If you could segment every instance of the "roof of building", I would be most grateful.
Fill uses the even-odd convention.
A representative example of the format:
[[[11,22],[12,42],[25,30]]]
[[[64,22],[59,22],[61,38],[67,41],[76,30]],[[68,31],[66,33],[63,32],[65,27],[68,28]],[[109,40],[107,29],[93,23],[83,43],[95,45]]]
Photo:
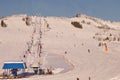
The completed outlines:
[[[25,69],[26,68],[26,64],[23,62],[4,62],[3,69]]]

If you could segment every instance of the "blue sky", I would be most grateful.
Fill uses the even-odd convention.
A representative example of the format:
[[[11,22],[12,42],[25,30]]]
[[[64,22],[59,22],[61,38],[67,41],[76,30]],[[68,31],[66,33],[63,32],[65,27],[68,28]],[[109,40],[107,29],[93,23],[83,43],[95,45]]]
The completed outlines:
[[[119,21],[120,21],[120,0],[0,0],[0,17],[5,16],[7,16],[15,14],[22,14],[20,13],[24,14],[33,15],[38,15],[38,14],[42,16],[63,16],[70,17],[74,16],[78,13],[82,13],[90,16],[101,18],[106,20]]]

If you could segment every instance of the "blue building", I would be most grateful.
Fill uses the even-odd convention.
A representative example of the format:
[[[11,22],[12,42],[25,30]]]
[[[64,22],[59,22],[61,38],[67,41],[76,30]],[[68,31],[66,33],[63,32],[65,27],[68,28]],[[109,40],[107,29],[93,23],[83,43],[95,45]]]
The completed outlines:
[[[14,77],[17,77],[17,71],[23,69],[23,71],[26,67],[26,66],[25,62],[4,62],[3,69],[4,69],[6,73],[5,72],[6,75],[11,74],[13,74]]]

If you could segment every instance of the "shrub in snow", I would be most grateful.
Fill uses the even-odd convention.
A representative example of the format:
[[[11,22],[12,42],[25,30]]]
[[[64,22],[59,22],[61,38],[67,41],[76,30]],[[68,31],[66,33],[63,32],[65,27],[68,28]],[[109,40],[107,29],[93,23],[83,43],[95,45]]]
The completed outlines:
[[[3,20],[1,22],[1,27],[7,27],[7,26]]]
[[[26,19],[24,18],[21,20],[26,21]]]
[[[76,17],[81,17],[82,14],[78,13],[80,14],[76,14]]]
[[[81,23],[85,23],[85,20],[82,20]]]
[[[116,40],[116,41],[120,41],[120,38],[118,36]]]
[[[101,42],[97,45],[100,47],[102,45]]]
[[[107,38],[103,39],[103,41],[110,40],[109,37],[105,37]]]
[[[27,16],[25,22],[27,26],[31,25],[31,18]]]
[[[111,32],[109,36],[112,36]]]
[[[83,28],[81,24],[78,22],[71,22],[71,23],[74,27],[82,29]]]

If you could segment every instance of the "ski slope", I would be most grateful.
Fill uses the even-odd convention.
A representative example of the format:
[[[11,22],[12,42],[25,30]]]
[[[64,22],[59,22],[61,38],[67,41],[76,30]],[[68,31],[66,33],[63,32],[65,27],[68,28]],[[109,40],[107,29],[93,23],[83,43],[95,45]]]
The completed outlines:
[[[76,80],[78,76],[79,80],[89,80],[89,78],[92,80],[120,80],[120,67],[119,69],[120,63],[120,54],[119,56],[120,50],[120,41],[117,40],[120,38],[120,27],[119,23],[107,21],[92,17],[80,14],[82,15],[78,17],[67,18],[61,17],[36,17],[42,19],[42,36],[43,53],[45,53],[45,55],[43,55],[43,64],[45,63],[47,64],[46,60],[48,57],[48,55],[56,54],[55,55],[63,56],[66,62],[66,64],[72,65],[74,67],[68,71],[67,72],[53,75],[47,75],[45,76],[35,75],[28,78],[17,79],[20,80]],[[31,41],[31,38],[33,34],[34,36],[34,44],[31,50],[33,54],[37,50],[37,46],[35,46],[35,43],[39,41],[39,30],[40,28],[38,23],[38,27],[28,26],[25,23],[22,19],[25,15],[23,16],[17,15],[15,16],[6,17],[5,23],[9,26],[5,28],[0,27],[0,55],[0,68],[2,72],[2,68],[3,62],[12,60],[19,60],[23,59],[22,55],[23,56],[28,48],[28,47],[27,43]],[[70,23],[74,21],[76,21],[82,24],[83,29],[80,29],[75,27]],[[32,62],[33,63],[36,58],[32,56],[28,56],[28,58],[26,59],[28,63]],[[108,48],[108,49],[107,53],[104,49],[104,44],[103,46],[99,46],[98,47],[99,43],[106,43]],[[36,16],[31,16],[33,22],[36,22],[35,17]],[[34,35],[33,32],[34,29],[36,29],[36,33]],[[55,60],[53,60],[53,63],[57,64]],[[49,27],[46,27],[46,24],[49,24]],[[108,25],[106,26],[110,28],[108,30],[105,25]],[[102,26],[102,29],[97,26]],[[106,39],[107,36],[110,39]],[[57,70],[63,70],[58,68]],[[112,34],[111,36],[109,35]]]

